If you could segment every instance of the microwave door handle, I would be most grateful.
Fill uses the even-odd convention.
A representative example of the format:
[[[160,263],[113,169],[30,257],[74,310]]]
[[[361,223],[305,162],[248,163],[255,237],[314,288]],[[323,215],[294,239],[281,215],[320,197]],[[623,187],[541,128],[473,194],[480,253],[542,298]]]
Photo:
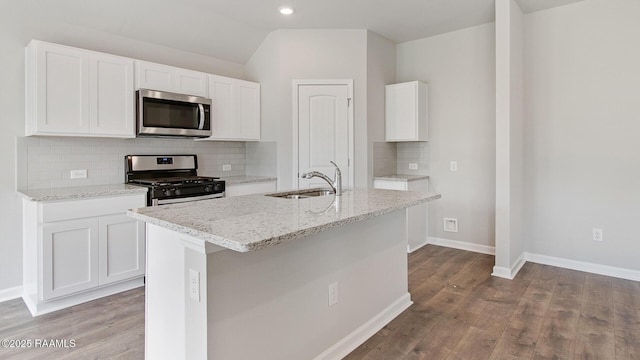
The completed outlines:
[[[199,130],[203,130],[205,122],[205,113],[203,104],[198,104],[199,112],[199,124],[198,128]]]

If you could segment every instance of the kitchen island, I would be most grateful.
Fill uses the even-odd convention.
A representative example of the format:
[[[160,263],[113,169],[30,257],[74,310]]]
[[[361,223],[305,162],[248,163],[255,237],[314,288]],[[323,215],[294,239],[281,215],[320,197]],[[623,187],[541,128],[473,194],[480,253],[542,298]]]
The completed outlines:
[[[302,199],[292,199],[253,195],[131,210],[128,215],[147,223],[147,256],[145,350],[147,359],[337,359],[343,357],[412,304],[407,286],[406,213],[400,210],[439,198],[440,194],[370,189],[346,191],[342,196],[328,195]]]

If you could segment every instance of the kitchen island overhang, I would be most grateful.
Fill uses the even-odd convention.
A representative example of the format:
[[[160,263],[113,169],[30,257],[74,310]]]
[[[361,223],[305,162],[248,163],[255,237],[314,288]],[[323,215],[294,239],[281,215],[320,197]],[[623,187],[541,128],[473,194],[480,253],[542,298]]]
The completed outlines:
[[[147,222],[146,355],[148,359],[328,359],[341,358],[367,339],[411,304],[407,287],[406,212],[399,210],[439,198],[438,194],[365,189],[346,192],[342,197],[327,196],[296,200],[254,195],[129,211],[130,216]],[[330,305],[329,289],[337,289],[337,303]]]

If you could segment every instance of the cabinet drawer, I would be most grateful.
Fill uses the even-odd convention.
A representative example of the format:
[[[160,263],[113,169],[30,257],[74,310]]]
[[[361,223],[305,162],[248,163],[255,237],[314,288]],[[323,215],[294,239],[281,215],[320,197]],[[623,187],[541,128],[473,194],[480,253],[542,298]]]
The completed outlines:
[[[402,190],[406,191],[407,189],[407,182],[405,181],[400,181],[380,180],[374,180],[374,188],[379,189],[398,190]]]
[[[137,195],[100,198],[96,198],[79,200],[54,202],[42,203],[42,222],[44,223],[75,219],[122,213],[129,209],[142,207],[146,206],[146,194],[135,194]]]

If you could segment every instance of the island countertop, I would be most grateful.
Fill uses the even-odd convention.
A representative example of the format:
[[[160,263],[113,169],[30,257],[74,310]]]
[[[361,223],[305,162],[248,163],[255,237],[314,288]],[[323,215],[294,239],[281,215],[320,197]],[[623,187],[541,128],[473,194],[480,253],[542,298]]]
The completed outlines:
[[[128,216],[239,252],[248,252],[331,229],[430,201],[440,198],[441,194],[420,192],[370,189],[356,189],[344,192],[340,197],[330,195],[300,199],[289,199],[258,195],[251,195],[135,209],[128,211]]]

